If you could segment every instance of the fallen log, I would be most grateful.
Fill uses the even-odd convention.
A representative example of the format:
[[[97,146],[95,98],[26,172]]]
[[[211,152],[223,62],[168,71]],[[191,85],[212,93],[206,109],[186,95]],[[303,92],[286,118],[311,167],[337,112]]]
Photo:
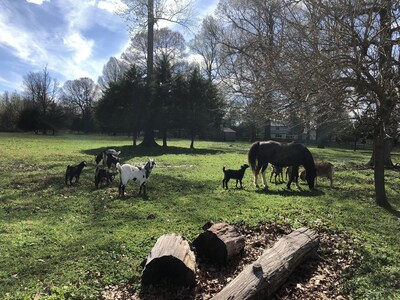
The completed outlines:
[[[244,299],[261,298],[266,299],[270,298],[287,279],[297,266],[303,262],[307,256],[315,251],[318,245],[318,237],[315,232],[306,228],[300,228],[278,240],[272,248],[264,250],[263,254],[253,264],[248,266],[232,281],[220,292],[211,299],[215,300],[220,299]]]
[[[233,257],[239,254],[243,251],[245,244],[245,238],[233,226],[226,223],[217,223],[212,225],[202,233],[193,241],[193,245],[196,249],[198,257],[202,257],[219,264],[224,264]]]
[[[144,263],[144,268],[142,274],[142,285],[157,284],[164,280],[182,286],[195,286],[195,267],[196,263],[195,256],[187,240],[182,236],[175,234],[168,234],[159,237],[156,243],[147,257]]]

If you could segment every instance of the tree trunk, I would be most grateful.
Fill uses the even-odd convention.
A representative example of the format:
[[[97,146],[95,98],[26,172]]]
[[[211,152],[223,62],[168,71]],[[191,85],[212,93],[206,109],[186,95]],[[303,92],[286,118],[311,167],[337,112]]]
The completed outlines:
[[[375,194],[375,200],[378,205],[387,209],[391,208],[386,195],[385,184],[385,154],[386,146],[387,142],[385,138],[385,133],[383,121],[379,121],[375,134],[374,143],[374,172]]]
[[[245,238],[231,225],[224,223],[219,223],[213,225],[204,232],[199,235],[193,242],[193,246],[195,247],[198,256],[220,264],[226,264],[229,260],[242,252],[245,245]]]
[[[297,266],[301,264],[305,259],[317,249],[318,243],[318,237],[316,233],[306,228],[301,228],[288,235],[281,238],[272,248],[265,250],[258,260],[251,265],[248,266],[232,281],[220,292],[211,299],[269,299],[276,291],[287,279]]]
[[[162,130],[162,135],[163,145],[161,146],[166,147],[167,147],[167,130],[165,126]]]
[[[133,146],[136,147],[137,145],[137,132],[135,129],[133,132],[133,138],[132,143],[133,141]]]
[[[195,132],[194,130],[191,130],[191,138],[190,149],[194,149]]]
[[[144,147],[154,147],[159,146],[155,140],[154,129],[151,127],[153,126],[148,126],[148,128],[144,130],[144,135],[142,143],[140,145]]]
[[[254,124],[252,124],[250,125],[251,129],[250,127],[251,133],[250,142],[255,142],[257,139],[257,132],[256,125]]]
[[[147,257],[142,275],[142,285],[156,284],[165,280],[180,286],[195,286],[195,264],[196,266],[195,256],[187,240],[181,236],[176,234],[168,234],[160,237]]]
[[[386,154],[390,155],[387,145],[386,132],[385,126],[389,124],[395,107],[394,105],[393,96],[388,93],[390,90],[392,74],[392,50],[393,46],[391,42],[391,23],[392,15],[391,15],[393,0],[385,0],[387,1],[382,1],[379,12],[380,20],[380,47],[378,47],[379,51],[379,70],[383,80],[382,85],[382,90],[377,93],[377,110],[376,114],[377,126],[375,127],[374,140],[374,162],[375,200],[378,205],[387,209],[392,209],[387,198],[385,188],[385,176],[384,171]]]
[[[148,32],[147,41],[148,45],[147,52],[147,86],[149,93],[149,101],[152,102],[153,96],[153,81],[154,57],[153,53],[154,47],[154,22],[155,24],[154,15],[154,0],[148,0]],[[147,125],[144,131],[144,137],[141,146],[148,147],[152,147],[159,146],[155,140],[153,124],[151,119],[147,121]]]
[[[382,143],[381,147],[383,147],[383,155],[384,167],[390,169],[394,167],[394,165],[392,161],[391,156],[392,143],[390,139],[384,139]],[[373,151],[371,155],[371,157],[368,163],[367,162],[367,166],[374,167],[375,165],[375,150],[376,152],[375,145],[374,146]],[[374,143],[376,143],[375,140]]]

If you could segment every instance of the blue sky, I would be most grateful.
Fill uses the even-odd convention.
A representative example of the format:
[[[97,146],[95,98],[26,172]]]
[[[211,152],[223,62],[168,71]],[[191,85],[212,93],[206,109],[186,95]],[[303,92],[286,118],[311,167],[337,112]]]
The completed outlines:
[[[118,0],[0,0],[0,93],[7,91],[22,91],[23,76],[31,72],[40,72],[47,66],[50,75],[62,85],[66,80],[77,79],[81,77],[90,77],[96,82],[99,75],[101,75],[104,64],[113,56],[118,58],[128,45],[129,41],[129,36],[126,22],[112,11],[120,4]],[[196,0],[197,16],[201,17],[212,13],[217,6],[218,0]]]

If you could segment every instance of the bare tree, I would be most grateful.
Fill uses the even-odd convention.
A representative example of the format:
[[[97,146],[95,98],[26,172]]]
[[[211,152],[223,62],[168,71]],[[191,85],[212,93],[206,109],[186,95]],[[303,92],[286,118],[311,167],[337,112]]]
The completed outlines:
[[[194,39],[190,42],[189,46],[192,51],[197,54],[201,56],[207,78],[212,82],[216,77],[216,71],[218,68],[218,48],[220,44],[219,41],[219,34],[220,26],[215,18],[211,16],[208,16],[203,20],[201,29],[199,33],[195,35]]]
[[[73,80],[69,80],[64,83],[62,90],[63,94],[62,96],[64,103],[71,107],[75,110],[79,112],[83,120],[92,113],[93,104],[99,97],[99,88],[92,79],[85,77],[79,79]]]
[[[279,91],[275,77],[275,69],[281,60],[280,53],[282,47],[284,28],[282,21],[282,7],[279,1],[229,1],[225,0],[219,2],[218,17],[222,26],[219,32],[219,57],[220,61],[219,74],[223,83],[230,92],[232,98],[244,102],[244,115],[253,129],[252,139],[256,138],[255,128],[264,125],[268,119],[279,119],[279,115],[282,115],[282,109],[284,97]]]
[[[58,89],[58,82],[50,76],[46,66],[42,72],[30,72],[25,76],[23,78],[24,91],[25,97],[39,107],[40,111],[45,116],[50,106],[55,100]]]
[[[183,25],[187,24],[192,15],[192,0],[122,0],[126,7],[119,12],[119,13],[126,18],[132,32],[142,31],[147,27],[147,80],[149,91],[149,98],[152,99],[152,88],[154,61],[153,57],[154,53],[154,26],[161,21],[165,21]],[[150,119],[146,126],[144,139],[142,143],[145,146],[154,146],[158,144],[155,142],[153,125]]]
[[[398,41],[399,31],[399,10],[397,1],[386,0],[358,1],[350,1],[341,0],[331,1],[305,0],[301,4],[291,6],[291,15],[296,35],[302,38],[304,43],[308,43],[312,60],[303,55],[302,62],[308,62],[308,72],[314,73],[319,77],[324,77],[327,69],[334,70],[332,79],[326,81],[327,87],[338,88],[347,91],[347,97],[341,97],[339,104],[351,109],[370,108],[374,110],[375,129],[374,136],[374,162],[375,198],[378,205],[390,208],[385,191],[384,168],[385,164],[392,167],[388,145],[389,138],[389,126],[392,122],[394,112],[399,100],[397,83],[399,82],[399,54],[400,49]]]
[[[185,49],[186,47],[183,35],[179,32],[173,31],[168,28],[163,28],[154,31],[154,64],[156,65],[167,61],[173,67],[181,62],[185,56]],[[147,61],[147,53],[148,41],[147,32],[138,32],[133,38],[129,47],[122,55],[123,60],[128,64],[133,65],[139,65],[145,69]]]
[[[110,57],[109,61],[106,64],[103,68],[103,70],[102,74],[98,79],[98,83],[100,88],[103,92],[110,87],[110,83],[116,82],[119,78],[120,79],[129,68],[127,64],[122,60],[118,60],[118,59],[114,57]]]

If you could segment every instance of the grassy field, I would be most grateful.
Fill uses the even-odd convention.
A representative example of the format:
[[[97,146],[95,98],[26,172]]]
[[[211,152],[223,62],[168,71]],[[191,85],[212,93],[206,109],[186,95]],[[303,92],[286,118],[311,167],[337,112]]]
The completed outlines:
[[[310,148],[316,160],[328,160],[336,166],[334,188],[330,188],[327,180],[321,180],[315,192],[309,192],[305,184],[301,184],[302,190],[285,191],[284,185],[270,184],[268,193],[259,192],[253,187],[251,172],[245,174],[243,190],[235,189],[222,190],[222,166],[237,168],[247,161],[248,143],[197,142],[195,151],[188,150],[189,141],[169,141],[169,149],[142,150],[130,147],[131,141],[126,137],[88,136],[84,135],[42,136],[2,133],[0,137],[0,167],[0,299],[46,299],[96,299],[107,285],[130,283],[134,286],[139,286],[141,270],[140,263],[146,256],[160,235],[173,232],[181,234],[192,240],[200,233],[199,227],[209,220],[256,225],[262,222],[276,222],[290,225],[294,228],[306,225],[312,228],[322,227],[337,232],[347,232],[358,245],[356,251],[362,258],[361,267],[349,274],[345,287],[350,291],[354,299],[400,299],[400,219],[374,205],[373,172],[361,166],[369,160],[370,152],[330,148],[324,149]],[[118,179],[108,187],[96,190],[94,186],[94,156],[108,146],[122,151],[122,161],[140,165],[150,157],[155,158],[157,165],[148,183],[148,199],[137,197],[138,186],[132,183],[126,187],[127,199],[118,199]],[[386,171],[386,185],[388,197],[395,208],[400,210],[400,175],[398,171]],[[79,184],[68,188],[63,181],[67,164],[77,164],[85,159],[89,164],[83,171]],[[400,162],[399,154],[394,154],[393,161]]]

